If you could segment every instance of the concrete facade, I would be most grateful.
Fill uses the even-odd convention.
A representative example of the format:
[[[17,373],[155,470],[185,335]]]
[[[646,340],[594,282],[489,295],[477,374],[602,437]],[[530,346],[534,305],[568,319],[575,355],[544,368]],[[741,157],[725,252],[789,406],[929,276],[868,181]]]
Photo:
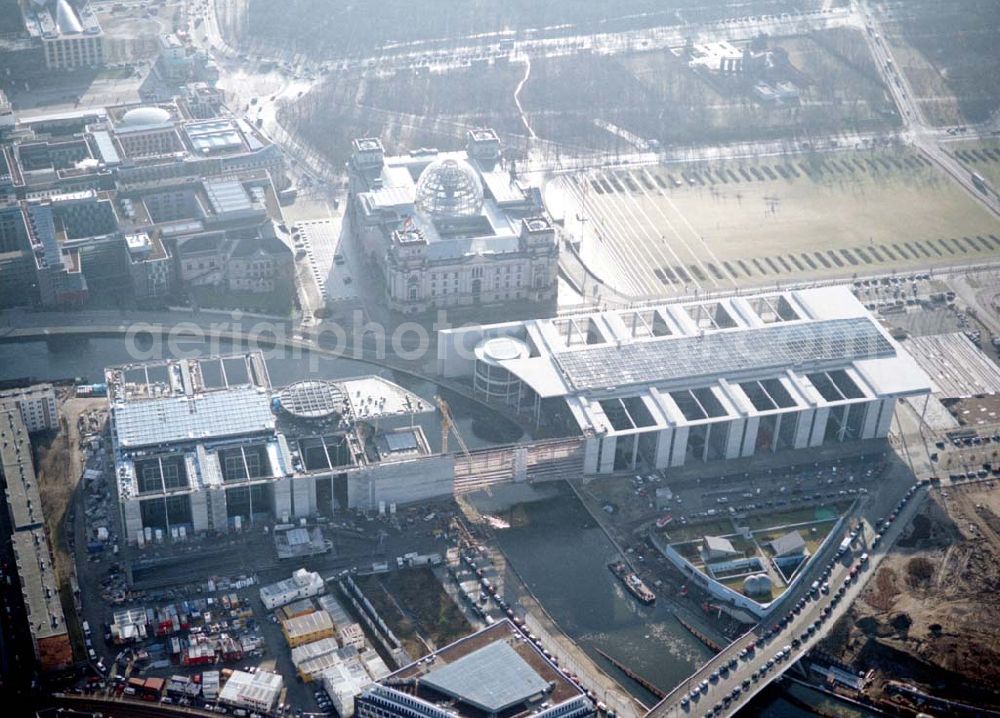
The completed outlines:
[[[258,523],[326,516],[345,509],[375,510],[381,505],[408,503],[452,495],[455,476],[453,456],[433,453],[415,416],[432,411],[431,403],[380,377],[359,377],[331,382],[301,382],[279,391],[272,390],[262,355],[253,354],[147,363],[110,368],[106,373],[118,496],[123,526],[131,544],[183,539],[189,535],[238,531]],[[294,413],[295,401],[311,397],[308,391],[318,391],[324,402],[315,414]],[[222,379],[220,384],[210,385],[210,373]]]
[[[889,430],[897,397],[921,396],[931,391],[931,380],[843,286],[571,316],[446,330],[439,333],[438,370],[443,376],[468,380],[485,400],[502,402],[539,423],[557,421],[582,433],[587,442],[583,471],[594,474],[645,468],[667,469],[684,465],[863,439],[884,438]],[[500,339],[517,344],[517,352],[487,351]]]
[[[50,384],[38,384],[29,387],[0,391],[0,404],[12,404],[18,408],[25,426],[28,432],[33,432],[58,429],[59,419],[54,387]]]

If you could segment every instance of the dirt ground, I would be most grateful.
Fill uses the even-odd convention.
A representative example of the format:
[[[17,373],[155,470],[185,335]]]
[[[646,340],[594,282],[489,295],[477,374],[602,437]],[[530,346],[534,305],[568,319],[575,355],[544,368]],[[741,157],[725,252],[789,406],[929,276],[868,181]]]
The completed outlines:
[[[82,459],[79,449],[78,419],[83,413],[103,408],[106,404],[105,400],[69,398],[65,389],[59,394],[60,430],[36,443],[36,467],[47,532],[52,540],[57,572],[61,584],[68,576],[72,558],[68,552],[66,538],[62,530],[69,505],[82,472]]]
[[[400,640],[410,656],[416,658],[448,644],[470,633],[472,629],[459,608],[443,589],[440,583],[429,567],[358,578],[358,583],[375,608]]]
[[[828,635],[821,648],[860,670],[874,669],[877,677],[869,690],[871,697],[878,699],[885,680],[906,681],[940,697],[983,705],[1000,705],[1000,695],[989,687],[1000,685],[1000,603],[996,599],[1000,582],[1000,489],[996,481],[935,490],[921,512],[880,567],[862,597]]]
[[[53,559],[64,613],[68,618],[76,615],[70,579],[74,572],[74,560],[65,530],[67,513],[71,512],[76,487],[82,473],[82,457],[79,448],[80,435],[78,421],[82,414],[103,409],[106,405],[106,399],[72,399],[72,389],[59,389],[57,397],[60,415],[60,430],[32,440],[39,488],[45,519],[45,526],[53,552]],[[70,631],[76,652],[82,653],[83,640],[75,621],[69,620]]]

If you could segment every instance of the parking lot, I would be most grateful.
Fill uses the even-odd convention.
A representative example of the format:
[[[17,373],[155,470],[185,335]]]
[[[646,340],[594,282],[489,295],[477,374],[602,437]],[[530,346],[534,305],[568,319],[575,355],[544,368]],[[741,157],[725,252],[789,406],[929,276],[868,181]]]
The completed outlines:
[[[262,524],[236,535],[165,539],[142,550],[124,546],[122,551],[94,550],[80,565],[81,582],[96,587],[85,596],[84,617],[90,630],[86,637],[96,675],[74,691],[124,696],[129,676],[170,678],[176,676],[200,677],[204,671],[229,669],[274,671],[283,675],[285,688],[276,715],[333,715],[332,705],[318,684],[299,681],[282,628],[274,613],[265,609],[259,597],[260,586],[287,578],[300,562],[277,560],[268,524]],[[448,505],[402,510],[391,518],[346,514],[321,524],[336,547],[329,554],[300,559],[301,564],[328,577],[411,551],[443,552],[445,527],[453,509]],[[141,611],[144,636],[139,640],[120,640],[113,625],[124,610]],[[168,694],[163,702],[204,707],[219,713],[234,712],[209,697]],[[208,647],[204,660],[183,658],[196,643]],[[90,515],[103,522],[109,507],[106,502]],[[328,592],[337,593],[336,585],[328,584]],[[425,521],[429,509],[435,520]]]
[[[343,214],[321,219],[309,219],[296,221],[289,226],[297,266],[303,269],[299,274],[300,283],[304,279],[312,282],[316,289],[319,301],[310,306],[314,315],[319,307],[348,303],[358,299],[355,282],[356,275],[349,253],[349,242],[344,241]]]
[[[644,525],[670,516],[669,533],[681,536],[706,531],[706,525],[724,525],[732,532],[732,519],[759,516],[774,518],[785,512],[793,519],[796,510],[826,506],[835,507],[848,505],[854,500],[868,495],[872,484],[884,471],[886,460],[880,449],[873,444],[866,453],[768,468],[759,468],[747,461],[745,469],[731,469],[725,474],[703,479],[693,470],[690,475],[658,472],[635,475],[627,483],[620,477],[593,480],[588,486],[596,499],[605,506],[611,522],[624,533],[630,533]]]

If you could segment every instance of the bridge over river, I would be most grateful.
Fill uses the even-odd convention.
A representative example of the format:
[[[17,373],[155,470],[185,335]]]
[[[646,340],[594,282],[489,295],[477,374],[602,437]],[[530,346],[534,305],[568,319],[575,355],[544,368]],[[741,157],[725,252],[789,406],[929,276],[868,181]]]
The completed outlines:
[[[728,646],[680,684],[649,711],[646,718],[689,718],[693,716],[729,716],[735,714],[766,686],[782,675],[820,641],[863,591],[866,581],[927,497],[927,486],[922,484],[905,504],[874,550],[870,550],[868,561],[862,564],[858,557],[847,561],[837,561],[828,579],[830,590],[828,595],[819,593],[817,599],[808,601],[799,615],[792,614],[787,626],[773,630],[785,613],[779,612]],[[811,587],[803,580],[800,590],[783,600],[783,605],[791,608],[798,599],[798,595],[807,593]],[[813,560],[812,571],[818,573],[830,557],[822,553]],[[739,653],[765,636],[764,644],[741,659]],[[836,596],[853,569],[857,569],[857,578],[847,585],[842,596]],[[873,536],[871,530],[865,528],[864,544],[869,545]],[[810,636],[808,627],[818,621],[818,626]],[[828,553],[835,553],[837,546],[832,542]],[[785,654],[780,660],[775,656],[780,652]],[[793,648],[795,638],[801,643]],[[702,681],[707,681],[707,688],[702,688]]]

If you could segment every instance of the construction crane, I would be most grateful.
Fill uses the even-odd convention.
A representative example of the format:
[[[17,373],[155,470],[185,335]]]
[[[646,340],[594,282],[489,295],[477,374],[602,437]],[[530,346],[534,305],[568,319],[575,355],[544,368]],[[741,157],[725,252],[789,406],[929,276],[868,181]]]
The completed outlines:
[[[454,421],[448,403],[441,396],[437,395],[434,399],[442,415],[442,453],[448,453],[449,432],[453,432],[464,454],[469,457],[469,450]]]

